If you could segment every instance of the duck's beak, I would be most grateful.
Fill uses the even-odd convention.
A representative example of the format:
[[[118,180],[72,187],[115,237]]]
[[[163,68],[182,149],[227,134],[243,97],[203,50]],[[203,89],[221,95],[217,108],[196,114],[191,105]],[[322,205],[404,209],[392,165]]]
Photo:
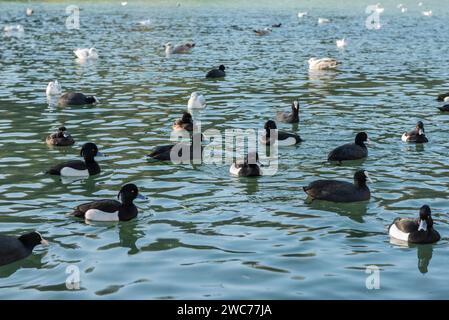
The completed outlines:
[[[42,238],[42,239],[40,243],[45,246],[48,246],[49,244],[50,243],[46,240]]]
[[[427,222],[424,220],[420,220],[419,227],[418,226],[418,231],[424,230],[422,231],[427,231]]]
[[[97,152],[97,155],[96,156],[102,157],[106,157],[107,155],[101,152]]]
[[[138,199],[146,200],[149,199],[145,196],[139,193],[137,196]]]
[[[367,138],[366,142],[369,146],[371,144],[371,140],[368,138]]]
[[[367,171],[364,172],[364,173],[367,179],[370,183],[373,183],[373,181],[369,175]]]

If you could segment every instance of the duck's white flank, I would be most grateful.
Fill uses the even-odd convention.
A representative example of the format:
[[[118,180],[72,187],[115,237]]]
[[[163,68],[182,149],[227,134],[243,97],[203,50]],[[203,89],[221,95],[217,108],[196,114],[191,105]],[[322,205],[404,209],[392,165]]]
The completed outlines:
[[[85,218],[86,220],[95,221],[119,221],[118,212],[118,211],[112,213],[106,212],[96,209],[89,209],[85,214]]]
[[[398,240],[404,241],[408,241],[409,235],[409,233],[406,233],[398,229],[395,224],[392,224],[389,231],[389,235],[394,238]]]
[[[89,176],[89,172],[87,169],[83,170],[80,170],[74,169],[70,167],[65,167],[61,169],[60,173],[62,176],[71,177],[82,177]]]
[[[230,168],[229,172],[233,175],[238,176],[240,171],[241,171],[241,168],[236,168],[235,163],[233,163]]]

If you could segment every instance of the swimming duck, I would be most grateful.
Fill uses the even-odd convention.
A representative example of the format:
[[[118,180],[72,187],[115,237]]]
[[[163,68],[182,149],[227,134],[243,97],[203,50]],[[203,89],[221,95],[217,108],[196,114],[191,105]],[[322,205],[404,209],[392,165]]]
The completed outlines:
[[[439,110],[443,112],[449,112],[449,104],[447,104],[441,107],[438,107]]]
[[[297,18],[302,18],[308,15],[308,12],[298,12],[297,16],[299,17]]]
[[[188,108],[189,110],[194,109],[201,109],[206,107],[206,100],[204,96],[196,92],[192,92],[190,97],[188,101]]]
[[[57,96],[61,95],[62,91],[60,83],[59,84],[58,80],[56,80],[48,83],[46,90],[46,95],[49,96]]]
[[[18,24],[16,25],[9,25],[4,27],[4,31],[7,33],[23,33],[24,31],[24,27],[22,25]]]
[[[181,119],[176,120],[172,126],[173,130],[188,130],[186,131],[192,132],[193,130],[193,123],[192,116],[190,113],[186,112],[184,112]]]
[[[320,58],[320,59],[312,57],[308,61],[309,66],[309,70],[317,70],[334,69],[336,68],[338,64],[342,64],[333,58]]]
[[[355,138],[355,142],[342,145],[336,148],[329,153],[328,157],[328,161],[338,161],[340,162],[346,160],[356,160],[368,157],[368,150],[364,142],[370,143],[368,136],[365,132],[359,132]]]
[[[432,10],[427,10],[429,11],[422,11],[422,14],[425,16],[432,16],[433,12],[432,14]]]
[[[136,217],[138,213],[138,209],[133,202],[136,198],[145,199],[145,197],[139,193],[137,186],[134,184],[127,184],[122,187],[117,196],[120,201],[107,199],[97,200],[77,206],[70,215],[92,221],[128,221]]]
[[[277,130],[276,123],[272,120],[270,120],[265,123],[264,129],[266,130],[265,134],[261,138],[261,143],[268,145],[272,144],[277,142],[279,146],[288,146],[297,144],[303,141],[299,135],[282,131]],[[271,133],[275,134],[277,131],[277,138]]]
[[[50,145],[61,146],[69,146],[74,144],[75,142],[73,138],[71,136],[67,131],[66,127],[63,126],[59,128],[57,132],[50,134],[46,139],[46,143]]]
[[[27,257],[31,254],[35,246],[40,244],[44,245],[48,245],[48,242],[42,237],[40,233],[35,231],[30,233],[24,234],[17,238],[9,236],[0,235],[0,266],[9,264]]]
[[[267,27],[263,29],[260,29],[254,30],[252,31],[256,33],[256,35],[261,36],[270,34],[272,31],[272,29]]]
[[[330,20],[326,18],[319,18],[318,20],[318,24],[323,24],[330,23]]]
[[[239,176],[246,176],[244,177],[253,176],[260,176],[262,175],[262,171],[260,167],[258,152],[252,152],[248,154],[247,154],[244,161],[242,162],[237,162],[237,161],[232,164],[229,171],[232,175]]]
[[[283,112],[281,111],[277,112],[277,120],[282,122],[291,123],[298,123],[299,121],[299,103],[296,99],[294,102],[293,100],[291,107],[292,111],[291,113],[287,112]]]
[[[419,219],[407,218],[396,218],[390,226],[389,229],[389,236],[395,239],[412,243],[425,244],[434,243],[440,240],[440,236],[438,232],[433,228],[433,220],[431,216],[431,208],[427,205],[423,205],[420,209],[419,215]]]
[[[219,69],[213,69],[207,72],[209,73],[206,74],[206,78],[220,78],[225,77],[226,73],[225,72],[225,66],[223,65],[221,65],[217,68]]]
[[[282,25],[282,23],[277,23],[279,24],[273,24],[272,27],[275,28],[280,28]]]
[[[428,141],[427,137],[425,136],[424,125],[422,121],[418,121],[415,128],[412,131],[404,133],[401,138],[401,140],[405,142],[420,143],[427,143]]]
[[[336,45],[338,48],[342,48],[347,46],[348,43],[347,42],[345,38],[341,39],[336,40]]]
[[[81,149],[80,154],[84,159],[84,161],[78,160],[74,160],[59,164],[53,167],[47,171],[48,174],[53,175],[58,175],[70,177],[85,177],[91,175],[95,175],[101,172],[100,167],[93,157],[101,154],[98,151],[98,147],[93,143],[85,143]]]
[[[26,15],[29,16],[33,15],[34,12],[32,8],[27,8],[26,11]]]
[[[98,59],[99,56],[97,50],[94,48],[80,48],[82,49],[77,49],[73,51],[77,58],[81,60],[85,60]]]
[[[370,191],[366,184],[367,179],[371,181],[367,171],[359,170],[354,175],[354,183],[344,181],[332,180],[317,180],[302,188],[312,200],[324,200],[336,202],[353,202],[369,200],[370,198]]]
[[[165,53],[168,55],[173,54],[188,53],[195,47],[195,43],[187,43],[174,46],[172,43],[169,42],[165,44]]]
[[[67,92],[69,93],[64,93],[59,99],[59,104],[64,105],[81,105],[94,104],[99,103],[98,99],[94,96],[87,96],[82,93],[74,92]]]
[[[192,134],[190,143],[180,142],[176,144],[166,145],[156,147],[154,151],[147,155],[149,157],[158,160],[164,161],[181,162],[197,160],[201,160],[204,148],[201,144],[202,138],[203,138],[202,134]],[[185,149],[188,153],[184,152]]]
[[[447,101],[446,98],[449,98],[449,93],[445,93],[438,95],[437,100],[438,101]]]

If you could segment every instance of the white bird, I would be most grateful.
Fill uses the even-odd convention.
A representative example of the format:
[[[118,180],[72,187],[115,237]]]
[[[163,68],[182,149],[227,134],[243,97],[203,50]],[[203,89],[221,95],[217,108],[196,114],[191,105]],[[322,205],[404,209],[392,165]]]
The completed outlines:
[[[348,43],[347,42],[345,39],[344,37],[343,39],[339,40],[340,39],[336,40],[336,44],[338,48],[342,48],[346,46],[347,46]]]
[[[46,95],[49,96],[57,96],[61,95],[62,91],[61,86],[58,81],[59,80],[55,80],[48,83],[46,90]]]
[[[272,29],[267,27],[263,29],[252,30],[257,34],[255,35],[261,36],[270,34],[272,31]]]
[[[191,42],[192,43],[187,43],[174,46],[173,47],[172,43],[169,42],[165,44],[165,53],[168,55],[172,54],[187,53],[191,51],[195,46],[195,43]]]
[[[24,27],[22,25],[18,24],[16,25],[9,25],[4,27],[4,31],[8,33],[11,33],[16,32],[20,33],[24,32]]]
[[[318,24],[322,24],[329,23],[330,21],[329,19],[325,18],[319,18],[318,20]]]
[[[302,18],[308,15],[308,12],[298,12],[297,16],[299,17],[297,18]]]
[[[94,48],[83,48],[81,49],[77,49],[74,51],[73,51],[76,56],[81,60],[96,59],[98,59],[98,53],[96,49]]]
[[[408,9],[406,7],[402,7],[401,10],[402,14],[403,13],[407,12]]]
[[[201,109],[206,107],[206,100],[204,96],[196,92],[192,92],[190,97],[188,101],[188,109]]]
[[[420,2],[419,1],[418,6],[422,6],[423,4],[424,3]]]
[[[122,7],[123,6],[125,6],[129,3],[125,1],[126,2],[121,2]]]
[[[376,12],[378,13],[382,13],[384,12],[384,8],[380,6],[382,5],[379,3],[377,3],[376,6]]]
[[[318,59],[313,57],[308,60],[309,68],[309,70],[317,70],[332,69],[336,68],[338,64],[341,64],[336,59],[330,58],[322,58]]]
[[[432,16],[432,10],[428,10],[430,11],[424,11],[421,13],[425,16]]]
[[[27,16],[31,16],[34,12],[32,8],[27,8],[26,10],[26,14]]]
[[[151,21],[150,19],[146,19],[146,20],[139,21],[139,24],[143,26],[147,26],[151,25]]]

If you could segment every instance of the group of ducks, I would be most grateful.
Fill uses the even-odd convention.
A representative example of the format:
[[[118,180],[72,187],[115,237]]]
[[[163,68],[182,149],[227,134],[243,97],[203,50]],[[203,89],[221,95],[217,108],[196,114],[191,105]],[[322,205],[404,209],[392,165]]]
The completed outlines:
[[[93,201],[77,206],[70,215],[90,221],[128,221],[138,216],[138,210],[134,203],[136,198],[145,199],[135,184],[130,183],[122,186],[117,196],[117,200],[106,199]],[[371,180],[367,171],[359,170],[354,173],[353,182],[334,180],[317,180],[302,188],[311,200],[323,200],[335,202],[353,202],[369,200],[371,195],[366,182]],[[413,243],[434,243],[440,239],[439,233],[434,229],[430,206],[424,204],[420,209],[418,218],[396,218],[389,227],[389,234],[393,239]],[[99,174],[101,169],[94,157],[101,155],[95,143],[89,142],[82,145],[80,155],[84,160],[73,160],[55,165],[48,170],[46,174],[72,177],[85,177]],[[31,254],[34,247],[40,244],[47,245],[48,243],[38,231],[22,235],[18,238],[0,235],[0,266],[5,265],[24,258]],[[345,161],[365,159],[368,155],[367,145],[370,141],[366,132],[358,132],[354,142],[342,145],[332,150],[328,155],[328,161],[341,163]],[[190,133],[191,141],[188,147],[189,153],[182,155],[184,148],[178,148],[177,155],[184,159],[192,160],[197,156],[202,159],[202,142],[205,135],[194,133],[195,126],[191,112],[184,112],[181,118],[175,121],[172,126],[173,130],[183,130]],[[274,120],[268,120],[264,126],[265,132],[259,141],[266,145],[291,146],[304,142],[298,134],[279,130]],[[59,105],[84,105],[95,104],[100,101],[94,96],[76,92],[62,93],[61,86],[57,80],[49,83],[46,92],[48,98],[57,97]],[[232,175],[243,177],[262,176],[263,172],[257,152],[249,152],[243,161],[237,161],[232,164],[229,170]],[[76,143],[64,125],[46,138],[46,143],[55,146],[69,146]],[[422,121],[418,121],[414,129],[401,135],[404,142],[422,143],[428,142]],[[341,63],[331,58],[310,58],[308,61],[310,70],[334,69]],[[294,101],[291,106],[291,112],[277,112],[276,121],[288,123],[299,123],[299,101]],[[179,144],[158,146],[148,157],[161,161],[172,160],[173,151]],[[169,55],[190,52],[195,46],[194,42],[174,46],[170,43],[165,44],[165,53]],[[98,51],[94,48],[84,48],[73,51],[77,58],[83,60],[98,59]],[[188,110],[206,107],[205,97],[193,91],[188,103]],[[206,78],[224,78],[226,74],[224,65],[206,72]],[[271,28],[253,30],[258,35],[264,35],[271,32]],[[438,96],[439,101],[449,102],[449,93]],[[442,111],[449,111],[449,104],[439,108]],[[199,150],[194,149],[195,144],[200,146]],[[271,27],[281,27],[280,23]],[[301,13],[302,17],[308,13]]]

